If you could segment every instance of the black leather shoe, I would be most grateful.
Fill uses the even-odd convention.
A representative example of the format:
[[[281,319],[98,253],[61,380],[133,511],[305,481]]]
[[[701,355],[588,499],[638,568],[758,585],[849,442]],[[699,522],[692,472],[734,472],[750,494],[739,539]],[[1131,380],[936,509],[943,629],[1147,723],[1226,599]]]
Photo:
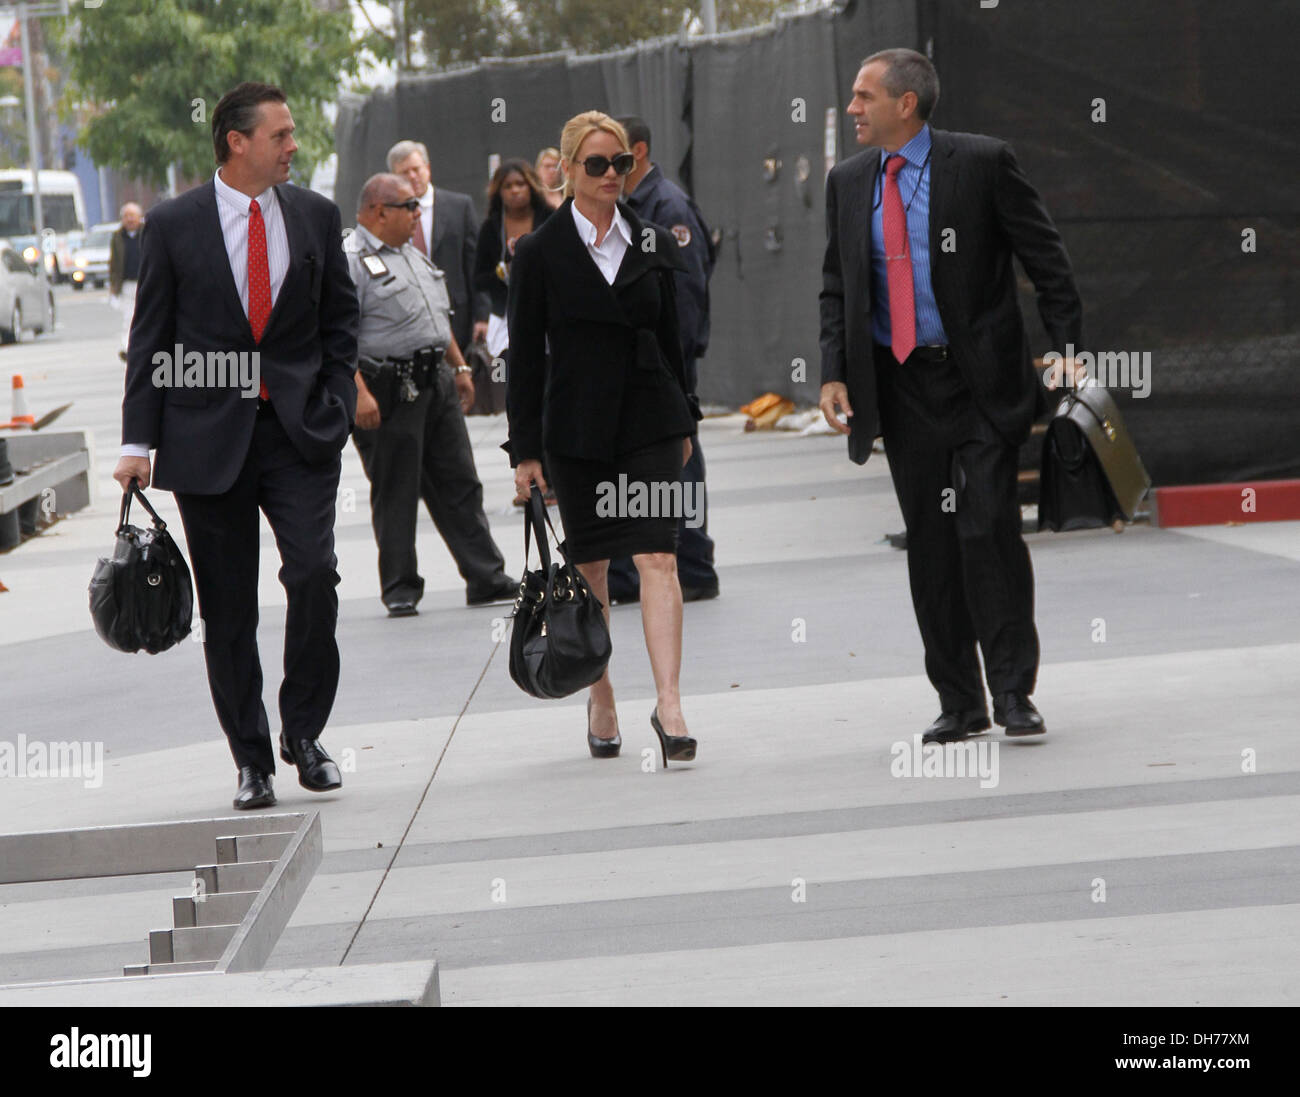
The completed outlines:
[[[500,585],[486,594],[467,595],[466,602],[469,607],[478,607],[498,604],[513,603],[518,593],[519,582],[507,576]]]
[[[340,788],[342,784],[340,772],[337,766],[320,745],[318,740],[304,739],[288,740],[282,731],[280,738],[280,754],[284,762],[297,766],[300,785],[310,791],[323,792]]]
[[[658,718],[656,707],[651,716],[651,723],[660,743],[663,762],[665,769],[669,760],[684,761],[693,761],[696,756],[697,742],[694,738],[687,736],[670,736],[666,734]]]
[[[991,725],[986,711],[981,708],[955,712],[945,711],[926,729],[922,736],[922,743],[961,741],[967,737],[990,729]]]
[[[720,591],[717,583],[709,585],[701,586],[682,586],[682,598],[684,603],[705,600],[717,599]]]
[[[414,616],[418,615],[418,610],[415,603],[410,601],[402,601],[392,603],[387,606],[388,612],[388,616],[393,618]]]
[[[1005,728],[1007,736],[1022,736],[1046,733],[1046,728],[1043,718],[1026,694],[1018,692],[1007,692],[994,699],[994,718],[997,723]]]
[[[253,809],[274,806],[277,802],[272,787],[272,782],[269,775],[252,766],[241,766],[239,770],[239,787],[232,806],[239,810]]]
[[[618,756],[621,748],[621,735],[616,732],[615,736],[608,739],[597,737],[592,734],[590,722],[591,701],[588,697],[587,706],[587,740],[591,756],[595,758],[610,758]]]

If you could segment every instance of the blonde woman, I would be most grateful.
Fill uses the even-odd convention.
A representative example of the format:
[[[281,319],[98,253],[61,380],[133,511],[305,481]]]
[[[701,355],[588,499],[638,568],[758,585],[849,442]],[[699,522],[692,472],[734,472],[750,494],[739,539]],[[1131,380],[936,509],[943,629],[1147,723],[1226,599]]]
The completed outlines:
[[[538,153],[534,167],[535,172],[542,184],[542,191],[546,201],[552,210],[558,208],[564,201],[565,193],[560,172],[560,151],[552,147],[546,147]]]
[[[569,554],[608,612],[607,571],[610,557],[630,555],[640,575],[644,632],[658,699],[651,718],[664,762],[693,760],[697,749],[682,713],[679,689],[683,603],[676,570],[677,512],[642,518],[640,507],[623,505],[643,484],[649,499],[683,499],[678,483],[700,412],[681,360],[673,277],[682,266],[674,238],[663,229],[642,222],[619,198],[634,161],[624,129],[606,114],[591,110],[568,120],[559,146],[566,200],[552,217],[518,242],[511,273],[507,311],[511,352],[507,397],[510,452],[518,494],[525,497],[533,484],[556,493]],[[587,738],[592,757],[616,757],[621,743],[609,670],[589,692]]]

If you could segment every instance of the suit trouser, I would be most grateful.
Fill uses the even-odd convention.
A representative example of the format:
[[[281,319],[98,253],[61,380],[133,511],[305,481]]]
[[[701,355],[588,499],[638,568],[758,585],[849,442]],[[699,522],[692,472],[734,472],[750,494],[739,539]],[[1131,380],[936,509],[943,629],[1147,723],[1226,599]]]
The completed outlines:
[[[283,681],[278,695],[282,730],[288,739],[315,739],[324,729],[336,694],[340,663],[335,637],[338,609],[334,524],[341,458],[319,465],[307,464],[295,449],[271,408],[259,412],[248,454],[233,486],[221,495],[176,494],[188,544],[198,598],[208,679],[217,715],[238,766],[253,765],[267,774],[275,773],[275,757],[262,695],[263,679],[256,636],[258,622],[259,508],[267,516],[282,560],[279,577],[287,596]]]
[[[483,506],[483,489],[476,470],[470,441],[451,369],[440,365],[435,384],[409,403],[398,403],[377,430],[354,430],[353,436],[371,486],[370,496],[372,524],[378,548],[381,597],[385,604],[420,601],[425,583],[419,573],[416,549],[418,503],[422,498],[437,529],[454,558],[470,598],[489,595],[505,584],[504,560],[492,537]]]
[[[683,587],[714,587],[719,584],[715,566],[715,545],[708,533],[707,510],[707,489],[705,483],[705,463],[697,434],[691,437],[692,455],[682,468],[681,479],[684,487],[694,485],[694,498],[699,500],[699,513],[692,519],[700,521],[700,525],[688,525],[684,514],[679,520],[677,561],[679,581]],[[639,576],[630,558],[611,559],[609,567],[609,581],[612,598],[639,592]],[[694,390],[698,366],[693,360],[687,367],[687,375]]]
[[[986,707],[975,646],[982,652],[990,693],[1034,691],[1040,649],[1033,619],[1034,584],[1030,557],[1021,535],[1017,488],[1018,448],[1006,442],[978,409],[954,362],[922,361],[915,352],[900,366],[888,348],[877,347],[875,358],[882,428],[891,474],[907,528],[907,555],[912,598],[925,649],[925,668],[946,712]]]

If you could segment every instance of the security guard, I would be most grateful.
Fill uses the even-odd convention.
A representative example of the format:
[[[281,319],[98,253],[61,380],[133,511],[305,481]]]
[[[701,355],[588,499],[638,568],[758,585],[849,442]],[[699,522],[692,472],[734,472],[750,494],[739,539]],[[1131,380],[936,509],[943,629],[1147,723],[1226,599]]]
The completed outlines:
[[[406,180],[387,173],[372,176],[363,187],[358,204],[357,227],[343,244],[360,307],[358,399],[354,439],[371,485],[372,524],[378,546],[382,599],[392,617],[415,615],[425,584],[416,567],[416,525],[421,497],[465,580],[468,605],[485,605],[513,600],[518,584],[504,572],[504,558],[492,539],[463,414],[474,398],[470,371],[451,332],[451,310],[441,271],[409,244],[420,206]]]
[[[624,198],[639,217],[671,231],[688,271],[676,273],[676,300],[684,362],[692,391],[697,383],[697,360],[705,354],[709,337],[709,282],[717,252],[699,209],[683,189],[666,178],[658,166],[650,160],[650,130],[642,118],[632,116],[618,119],[625,129],[637,165],[624,182]],[[692,437],[692,455],[682,469],[683,484],[698,483],[699,498],[704,499],[701,526],[687,526],[684,518],[679,522],[678,571],[684,602],[716,598],[720,590],[714,563],[714,543],[707,533],[707,497],[704,487],[705,467],[698,436]],[[623,602],[639,600],[639,579],[630,559],[611,560],[608,574],[610,601]]]

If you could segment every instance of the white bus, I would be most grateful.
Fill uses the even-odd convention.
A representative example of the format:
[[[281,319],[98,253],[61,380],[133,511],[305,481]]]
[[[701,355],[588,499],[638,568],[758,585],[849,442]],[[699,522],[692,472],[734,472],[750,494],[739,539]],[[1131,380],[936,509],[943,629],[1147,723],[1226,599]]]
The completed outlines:
[[[34,265],[39,254],[38,245],[43,235],[47,277],[56,282],[65,280],[71,273],[70,253],[85,229],[86,217],[80,182],[74,173],[60,170],[40,170],[43,226],[36,226],[31,171],[27,169],[2,169],[0,173],[0,238],[7,239],[28,262]]]

